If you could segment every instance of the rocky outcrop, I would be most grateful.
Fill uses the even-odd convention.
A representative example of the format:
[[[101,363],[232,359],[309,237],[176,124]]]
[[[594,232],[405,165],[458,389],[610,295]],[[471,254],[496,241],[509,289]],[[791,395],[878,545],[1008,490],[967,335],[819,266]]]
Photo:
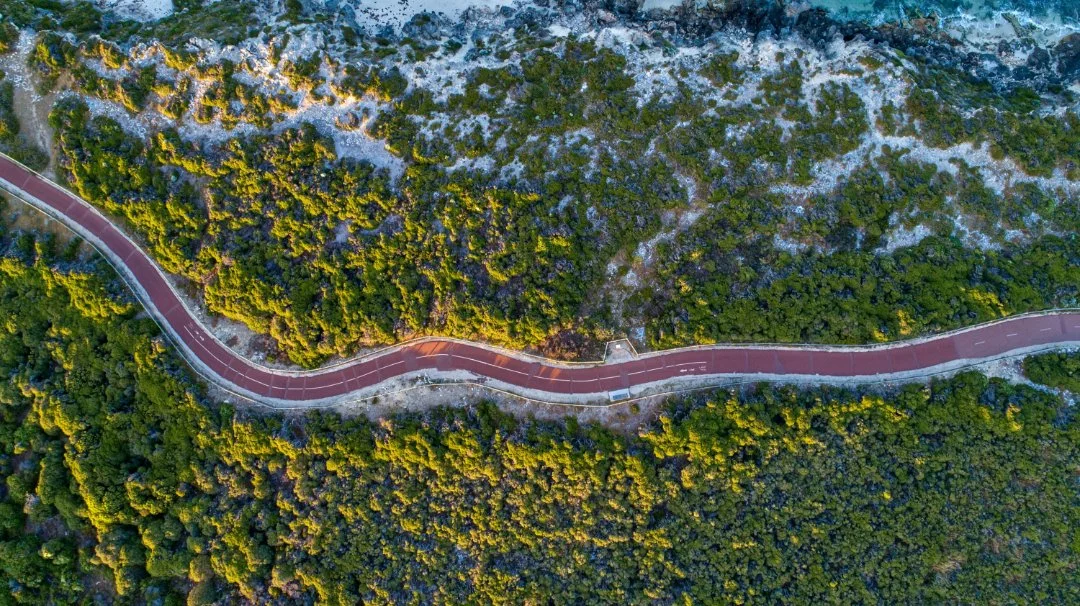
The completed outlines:
[[[1062,78],[1074,81],[1080,80],[1080,33],[1074,33],[1064,38],[1056,45],[1051,54],[1056,62],[1057,69]]]

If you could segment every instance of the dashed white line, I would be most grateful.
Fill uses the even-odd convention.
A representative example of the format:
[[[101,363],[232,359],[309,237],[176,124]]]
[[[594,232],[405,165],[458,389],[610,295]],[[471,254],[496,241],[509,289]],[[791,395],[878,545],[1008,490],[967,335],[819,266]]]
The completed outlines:
[[[228,370],[232,370],[231,366],[231,362],[227,363],[216,355],[213,351],[208,348],[201,342],[198,343],[206,353],[224,366]],[[251,376],[237,371],[240,374],[246,379],[254,382],[266,387],[271,388],[271,385]],[[197,336],[201,339],[203,335],[197,335],[193,333],[190,327],[185,325],[184,328],[193,339]]]

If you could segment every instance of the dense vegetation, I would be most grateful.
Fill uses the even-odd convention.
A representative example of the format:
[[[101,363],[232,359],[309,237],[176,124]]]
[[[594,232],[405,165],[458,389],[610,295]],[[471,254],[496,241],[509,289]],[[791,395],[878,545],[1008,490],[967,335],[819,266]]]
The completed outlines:
[[[165,129],[142,140],[108,117],[93,118],[84,104],[70,97],[52,112],[62,173],[82,196],[126,221],[165,268],[188,279],[210,309],[272,336],[284,357],[307,366],[372,345],[433,332],[555,352],[561,336],[570,333],[601,339],[635,325],[644,326],[649,345],[665,346],[717,340],[860,341],[891,339],[1075,300],[1075,241],[1048,236],[1008,243],[1008,233],[1073,232],[1080,219],[1072,195],[1020,181],[1003,194],[987,189],[980,171],[954,158],[948,171],[887,147],[823,192],[802,196],[797,214],[785,189],[814,185],[816,166],[857,150],[871,127],[867,107],[848,83],[827,82],[805,101],[805,53],[776,54],[777,70],[760,79],[748,104],[730,104],[749,76],[737,52],[716,55],[672,90],[642,100],[625,56],[587,41],[554,41],[529,34],[483,49],[517,65],[471,70],[460,91],[439,97],[427,89],[407,86],[400,72],[371,61],[366,41],[364,60],[335,73],[330,54],[283,60],[278,66],[298,93],[270,93],[251,84],[254,69],[244,63],[206,64],[189,52],[159,48],[165,69],[132,68],[117,45],[95,38],[76,47],[58,37],[42,36],[34,60],[44,78],[70,74],[77,89],[137,112],[151,111],[229,130],[241,125],[266,129],[302,103],[321,103],[349,95],[392,102],[376,115],[338,119],[337,125],[352,128],[362,119],[400,160],[399,170],[337,156],[335,141],[306,123],[277,135],[244,134],[218,145]],[[957,212],[1003,250],[981,251],[941,237],[893,254],[879,251],[898,227],[930,226],[939,234],[954,232]],[[641,247],[690,209],[702,218],[659,245],[644,282],[623,293],[609,285],[644,260]],[[443,51],[414,43],[392,51],[422,57]],[[128,71],[121,80],[85,66],[87,60]],[[1019,95],[1002,104],[1028,110],[1035,100]],[[956,103],[974,103],[976,93],[958,88]],[[611,297],[624,299],[621,318],[611,317]],[[868,60],[860,65],[870,76],[884,64]],[[191,92],[196,82],[211,82],[200,97]],[[787,253],[775,239],[792,241],[798,249]],[[914,128],[897,119],[888,132]]]
[[[980,146],[986,143],[995,159],[1008,157],[1018,162],[1027,174],[1048,177],[1060,169],[1069,179],[1080,180],[1080,119],[1074,112],[1065,112],[1061,115],[1042,115],[1039,111],[1041,97],[1031,89],[1021,88],[1004,95],[997,93],[985,82],[975,81],[956,71],[923,67],[915,79],[917,86],[907,98],[905,105],[912,121],[904,130],[918,134],[931,145],[944,148],[966,142]]]
[[[210,309],[272,336],[284,356],[307,367],[363,346],[434,332],[553,349],[642,323],[653,347],[719,340],[859,342],[899,338],[1049,306],[1076,305],[1080,283],[1080,216],[1075,197],[1018,177],[1004,192],[989,189],[980,170],[954,158],[940,166],[885,147],[824,188],[820,166],[849,163],[870,135],[917,138],[936,149],[988,144],[993,159],[1013,158],[1029,176],[1078,178],[1080,127],[1074,113],[1043,112],[1043,98],[1026,88],[1003,93],[957,73],[917,65],[903,74],[913,93],[873,111],[862,90],[901,61],[883,50],[828,78],[809,72],[808,50],[765,57],[766,75],[729,49],[695,62],[661,37],[651,41],[661,61],[572,37],[558,40],[526,22],[507,35],[397,41],[333,30],[347,65],[329,52],[292,55],[283,23],[323,19],[288,0],[284,20],[264,30],[247,3],[176,0],[177,15],[151,26],[118,21],[87,2],[0,0],[0,53],[12,50],[20,26],[40,31],[29,62],[40,88],[66,87],[132,118],[153,113],[188,127],[136,136],[124,121],[97,116],[76,96],[65,97],[52,112],[60,174],[76,192],[126,224],[164,268],[184,278]],[[889,393],[759,388],[674,401],[634,437],[580,424],[513,420],[488,403],[370,421],[328,415],[264,415],[212,401],[101,261],[83,257],[76,246],[3,228],[0,232],[0,581],[4,603],[132,602],[513,603],[943,603],[1076,603],[1080,554],[1080,430],[1075,411],[1054,395],[973,374]],[[367,104],[333,123],[386,140],[385,168],[338,154],[324,124],[281,127],[287,115],[353,98]],[[225,43],[261,35],[286,86],[267,88],[249,62],[207,61],[181,44],[195,34]],[[415,65],[460,52],[471,66],[447,92],[413,85],[394,61]],[[1077,356],[1048,353],[1024,364],[1031,380],[1076,391]],[[0,82],[0,148],[40,165],[19,133],[10,82]],[[921,226],[935,233],[907,248],[889,249],[893,232]],[[993,245],[980,249],[961,243],[958,215]],[[136,62],[125,50],[134,35],[163,42]],[[191,137],[191,128],[233,134],[223,143]],[[623,297],[621,319],[611,317],[608,296]]]
[[[1080,241],[1072,234],[1065,239],[1048,235],[1028,248],[1010,247],[987,254],[973,251],[950,239],[930,238],[890,256],[861,251],[838,252],[831,255],[798,255],[752,245],[730,249],[702,246],[683,253],[679,267],[663,266],[660,285],[636,296],[632,303],[644,306],[650,319],[649,342],[657,347],[731,339],[750,342],[808,342],[861,343],[889,340],[977,323],[1020,312],[1075,305],[1080,295]],[[735,258],[747,250],[751,255],[738,264]],[[709,222],[702,222],[695,229],[716,229]]]
[[[785,208],[782,196],[743,191],[721,197],[692,227],[660,247],[655,283],[635,292],[629,305],[644,310],[650,344],[660,347],[722,340],[857,343],[894,339],[966,325],[1014,313],[1076,304],[1080,295],[1080,243],[1074,234],[1080,222],[1076,198],[1063,192],[1052,195],[1024,183],[1003,196],[991,192],[969,166],[956,161],[956,175],[928,163],[909,160],[905,152],[886,151],[881,158],[841,179],[833,191],[808,198],[796,216]],[[955,237],[928,237],[910,246],[882,253],[883,235],[899,226],[931,226],[926,233],[950,233],[958,206],[977,228],[991,235],[1032,229],[1032,216],[1059,227],[1062,236],[1046,235],[1023,242],[1005,242],[999,249],[977,250]],[[778,238],[793,244],[795,249],[776,246]]]
[[[259,602],[613,603],[758,602],[1077,602],[1080,514],[1075,470],[1080,461],[1080,431],[1074,411],[1054,396],[972,374],[887,395],[763,388],[744,394],[721,392],[675,403],[637,437],[623,437],[598,427],[513,420],[489,405],[395,417],[375,423],[318,413],[306,417],[258,416],[226,406],[211,406],[155,330],[108,275],[54,240],[6,231],[0,243],[0,375],[0,578],[10,602],[136,601],[205,603],[228,596]]]
[[[1002,88],[908,54],[854,41],[839,56],[782,34],[746,45],[726,34],[697,48],[676,46],[660,33],[600,31],[594,36],[559,35],[540,21],[513,18],[514,27],[451,31],[420,16],[398,37],[318,24],[321,16],[291,1],[284,19],[259,30],[236,4],[185,2],[178,13],[137,35],[157,42],[132,49],[134,30],[84,3],[65,7],[8,0],[8,20],[40,29],[29,61],[38,84],[70,90],[52,113],[59,173],[77,192],[124,222],[167,270],[181,276],[208,309],[274,338],[272,356],[309,367],[368,347],[429,333],[471,338],[574,357],[616,334],[633,334],[654,348],[714,341],[820,341],[848,343],[894,339],[1076,301],[1080,129],[1068,89]],[[225,44],[247,36],[240,52],[183,44],[186,27]]]
[[[1025,359],[1023,367],[1025,375],[1034,382],[1055,388],[1067,390],[1076,393],[1080,393],[1080,354],[1073,353],[1048,353],[1031,356]]]
[[[332,144],[310,127],[287,131],[280,136],[235,140],[213,153],[183,142],[174,132],[165,132],[146,144],[126,134],[109,118],[90,119],[85,105],[77,102],[59,105],[51,116],[70,186],[83,197],[126,219],[165,268],[201,285],[208,307],[270,334],[295,362],[309,365],[364,344],[383,343],[418,332],[437,331],[519,345],[541,342],[581,307],[594,268],[583,264],[582,216],[553,214],[553,203],[532,195],[474,186],[467,178],[455,183],[438,182],[422,165],[411,169],[401,195],[389,193],[386,174],[366,162],[336,161]],[[203,199],[189,183],[196,177],[209,183]]]
[[[256,33],[257,22],[254,3],[247,0],[240,0],[224,3],[201,0],[173,0],[174,14],[160,21],[150,24],[121,19],[113,12],[103,12],[93,3],[85,0],[68,2],[53,0],[0,0],[0,13],[11,25],[40,31],[53,30],[68,32],[82,38],[95,35],[117,40],[127,40],[135,36],[163,39],[175,43],[197,36],[229,42],[237,42]],[[3,29],[0,25],[0,49],[3,44]]]

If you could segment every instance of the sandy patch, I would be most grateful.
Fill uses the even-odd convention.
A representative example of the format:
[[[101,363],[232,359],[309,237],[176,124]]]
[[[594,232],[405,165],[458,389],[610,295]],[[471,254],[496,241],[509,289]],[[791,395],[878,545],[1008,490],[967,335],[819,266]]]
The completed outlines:
[[[131,20],[141,22],[147,22],[159,20],[169,16],[174,12],[174,6],[172,0],[95,0],[95,5],[100,11],[112,13],[123,20]]]

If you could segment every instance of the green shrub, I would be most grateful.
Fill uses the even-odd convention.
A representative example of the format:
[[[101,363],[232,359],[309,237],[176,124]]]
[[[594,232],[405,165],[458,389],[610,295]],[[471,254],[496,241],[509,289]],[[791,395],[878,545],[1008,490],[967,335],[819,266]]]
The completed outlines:
[[[1075,353],[1048,353],[1028,357],[1024,359],[1023,366],[1024,374],[1033,382],[1059,389],[1080,393],[1080,356]]]

